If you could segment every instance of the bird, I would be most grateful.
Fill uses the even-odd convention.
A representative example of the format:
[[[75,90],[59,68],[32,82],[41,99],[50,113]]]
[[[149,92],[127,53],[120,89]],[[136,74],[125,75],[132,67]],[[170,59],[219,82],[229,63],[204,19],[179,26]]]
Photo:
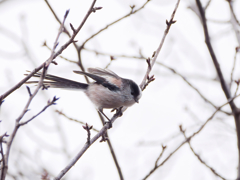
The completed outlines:
[[[80,90],[84,92],[90,100],[95,106],[98,111],[102,114],[110,121],[108,117],[104,114],[103,109],[116,109],[120,108],[124,106],[129,107],[136,103],[138,103],[142,95],[142,90],[133,80],[129,79],[122,78],[112,71],[108,69],[94,68],[88,68],[87,71],[89,72],[77,71],[72,71],[77,74],[84,75],[94,80],[95,81],[87,84],[75,81],[60,77],[48,74],[46,75],[43,83],[43,87],[48,88],[57,88],[75,90]],[[41,73],[35,73],[33,77],[41,77]],[[28,81],[27,84],[38,83],[38,81]]]

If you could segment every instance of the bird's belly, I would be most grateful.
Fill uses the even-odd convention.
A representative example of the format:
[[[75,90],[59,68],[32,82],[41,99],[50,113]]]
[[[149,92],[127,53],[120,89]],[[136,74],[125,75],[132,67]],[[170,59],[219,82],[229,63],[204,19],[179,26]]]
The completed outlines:
[[[125,96],[120,93],[122,92],[118,90],[116,91],[112,91],[106,88],[101,85],[95,84],[93,84],[89,86],[87,91],[85,93],[98,109],[107,108],[107,109],[116,108],[123,106],[130,106],[134,104],[136,102],[133,100],[128,100]]]

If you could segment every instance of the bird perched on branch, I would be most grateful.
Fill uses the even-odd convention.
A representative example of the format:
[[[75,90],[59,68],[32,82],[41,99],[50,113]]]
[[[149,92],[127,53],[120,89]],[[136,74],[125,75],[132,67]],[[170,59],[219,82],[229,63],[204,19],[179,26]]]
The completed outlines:
[[[100,112],[109,120],[109,119],[103,112],[104,107],[105,109],[119,108],[124,106],[128,107],[132,105],[137,102],[138,104],[140,97],[141,99],[142,93],[141,88],[132,80],[119,77],[117,74],[109,70],[102,69],[98,68],[88,68],[89,73],[80,71],[73,71],[74,73],[87,76],[96,81],[95,82],[87,84],[70,80],[63,78],[47,74],[42,85],[46,88],[58,88],[69,89],[82,90],[88,97]],[[42,73],[36,73],[33,77],[40,77]],[[34,83],[38,83],[38,81],[28,81],[27,84]]]

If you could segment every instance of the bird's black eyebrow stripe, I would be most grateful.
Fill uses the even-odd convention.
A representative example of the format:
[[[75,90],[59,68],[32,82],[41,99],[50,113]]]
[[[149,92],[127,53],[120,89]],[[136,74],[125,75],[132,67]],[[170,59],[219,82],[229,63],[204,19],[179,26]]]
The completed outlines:
[[[119,91],[120,89],[120,88],[114,85],[107,82],[102,82],[104,83],[99,83],[102,85],[112,91]]]

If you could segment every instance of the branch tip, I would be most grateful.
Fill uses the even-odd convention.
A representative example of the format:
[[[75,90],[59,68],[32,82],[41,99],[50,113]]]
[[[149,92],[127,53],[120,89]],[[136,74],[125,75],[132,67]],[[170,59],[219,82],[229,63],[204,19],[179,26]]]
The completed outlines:
[[[75,32],[76,34],[76,31],[72,24],[70,22],[70,26],[74,34]]]
[[[69,13],[70,9],[69,9],[67,10],[66,11],[64,17],[64,19],[66,19]]]
[[[104,7],[95,7],[92,9],[92,13],[93,11],[94,13],[98,10],[100,10]]]
[[[32,96],[31,90],[30,90],[29,86],[26,86],[28,92],[30,97]]]
[[[45,40],[42,45],[43,47],[47,46],[46,40]]]

